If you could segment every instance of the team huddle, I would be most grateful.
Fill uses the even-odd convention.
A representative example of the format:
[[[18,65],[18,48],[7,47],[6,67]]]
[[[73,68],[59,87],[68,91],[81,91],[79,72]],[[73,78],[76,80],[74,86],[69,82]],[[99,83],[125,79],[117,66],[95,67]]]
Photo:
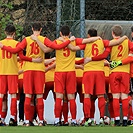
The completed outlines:
[[[133,115],[132,104],[132,87],[130,90],[130,75],[131,67],[130,63],[132,62],[133,43],[126,36],[122,36],[122,27],[118,25],[111,27],[113,40],[102,40],[101,37],[97,36],[97,30],[92,28],[88,30],[88,38],[76,38],[73,36],[70,37],[70,30],[68,26],[62,26],[60,30],[60,37],[53,41],[40,35],[42,28],[40,23],[33,23],[32,27],[33,35],[26,37],[20,42],[14,40],[16,28],[10,23],[5,29],[6,38],[0,41],[0,113],[0,126],[4,126],[7,113],[7,94],[10,94],[11,98],[9,126],[18,126],[17,121],[24,120],[23,126],[33,126],[33,119],[36,119],[36,114],[38,117],[38,126],[45,126],[46,124],[44,113],[45,109],[44,100],[47,100],[48,92],[52,89],[55,103],[54,108],[55,121],[53,125],[58,126],[62,125],[66,126],[70,125],[68,122],[68,113],[70,110],[71,117],[71,126],[78,126],[79,124],[76,119],[77,110],[75,98],[76,99],[77,92],[80,97],[80,102],[83,103],[84,120],[82,121],[82,125],[89,126],[95,124],[94,119],[95,107],[94,103],[98,97],[98,106],[100,114],[99,122],[100,126],[105,124],[105,106],[107,101],[108,104],[109,115],[115,126],[121,126],[120,117],[120,102],[122,105],[122,111],[123,117],[122,126],[127,126],[129,122],[132,124]],[[47,59],[45,58],[45,54],[53,51],[55,49],[55,58]],[[76,58],[76,51],[84,49],[84,58]],[[19,120],[17,120],[17,99],[21,103],[19,107]],[[105,60],[109,55],[111,63]],[[26,54],[22,53],[25,49]],[[24,100],[21,99],[22,94]],[[61,121],[63,116],[63,122]]]

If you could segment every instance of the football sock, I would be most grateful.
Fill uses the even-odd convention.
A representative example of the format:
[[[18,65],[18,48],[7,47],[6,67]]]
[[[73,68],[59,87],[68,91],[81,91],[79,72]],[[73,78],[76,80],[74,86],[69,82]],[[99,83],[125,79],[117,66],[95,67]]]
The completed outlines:
[[[113,98],[113,104],[114,116],[115,118],[120,116],[120,108],[119,99],[115,98]]]
[[[3,98],[0,98],[0,118],[1,116],[2,110]]]
[[[64,123],[68,122],[68,102],[63,102],[63,110],[62,108],[64,119]]]
[[[24,108],[25,118],[28,122],[30,119],[30,115],[31,111],[30,113],[31,109],[30,110],[31,106],[31,98],[27,97],[25,99]]]
[[[72,118],[72,119],[76,119],[76,112],[77,114],[76,105],[75,99],[71,99],[69,100],[70,106],[70,110]]]
[[[37,109],[38,115],[40,122],[42,120],[43,122],[44,118],[43,116],[44,112],[44,105],[43,98],[37,98]]]
[[[128,109],[129,105],[128,102],[128,98],[124,99],[122,101],[122,107],[123,117],[126,117],[127,119],[128,113]]]
[[[114,114],[113,105],[113,101],[109,101],[108,110],[109,110],[110,118],[114,118]]]
[[[11,98],[11,106],[10,108],[12,119],[14,115],[14,120],[16,118],[17,112],[17,98]]]
[[[61,102],[62,104],[62,99],[60,98],[56,98],[55,107],[55,118],[60,118],[60,117],[62,106]]]
[[[100,118],[103,118],[104,117],[105,105],[105,98],[103,97],[99,97],[98,100],[98,106],[100,113]]]
[[[30,105],[30,117],[29,115],[30,119],[28,120],[32,121],[34,116],[35,110],[35,106],[34,105]]]
[[[91,102],[90,98],[84,98],[84,107],[85,117],[86,119],[90,118],[90,112],[91,106]]]

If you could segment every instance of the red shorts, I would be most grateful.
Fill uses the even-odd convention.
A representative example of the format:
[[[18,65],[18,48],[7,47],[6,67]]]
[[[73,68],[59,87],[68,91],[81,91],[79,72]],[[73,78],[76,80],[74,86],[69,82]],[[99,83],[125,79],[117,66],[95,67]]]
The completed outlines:
[[[53,93],[54,99],[55,99],[54,86],[54,81],[50,81],[52,82],[46,82],[45,85],[45,89],[43,97],[45,101],[46,100],[48,95],[50,91],[50,89]]]
[[[129,81],[130,77],[129,74],[124,72],[114,72],[110,74],[109,78],[110,88],[112,93],[124,93],[128,94],[129,92],[129,87],[130,79]]]
[[[9,92],[9,94],[16,94],[18,91],[18,75],[0,75],[0,93],[3,94],[7,94],[8,90]]]
[[[25,71],[24,74],[23,81],[24,89],[24,93],[27,94],[43,94],[44,92],[45,78],[45,73],[41,71]]]
[[[84,94],[82,92],[82,77],[78,77],[76,78],[77,86],[77,93],[79,94],[80,102],[83,103],[84,99]]]
[[[76,91],[76,76],[75,71],[71,71],[73,72],[55,72],[54,80],[55,82],[55,92],[62,93],[64,94],[66,92],[68,94],[74,94]]]
[[[90,71],[88,72],[84,72],[83,77],[82,85],[83,93],[87,94],[96,95],[105,94],[105,77],[104,72],[100,71]]]

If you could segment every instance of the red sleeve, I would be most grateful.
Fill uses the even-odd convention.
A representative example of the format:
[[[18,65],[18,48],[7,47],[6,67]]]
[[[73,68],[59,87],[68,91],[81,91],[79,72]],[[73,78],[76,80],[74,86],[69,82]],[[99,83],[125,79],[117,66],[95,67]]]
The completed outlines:
[[[51,41],[47,38],[45,38],[44,43],[45,45],[53,49],[58,49],[56,50],[61,49],[67,46],[70,42],[70,40],[68,40],[64,42],[60,45],[57,45],[56,40],[52,42],[53,41]]]
[[[32,58],[30,57],[25,56],[23,55],[23,51],[20,51],[19,54],[20,59],[24,61],[27,61],[32,62]]]
[[[129,39],[128,41],[129,48],[133,53],[133,41],[132,43]]]
[[[103,40],[104,47],[108,47],[110,42],[109,40]]]
[[[74,61],[76,62],[74,63],[79,65],[84,63],[84,58],[81,59],[77,61]]]
[[[16,48],[12,48],[11,46],[3,46],[3,48],[2,49],[15,54],[16,53],[20,52],[22,50],[26,47],[26,40],[25,38],[22,42],[17,44]]]
[[[93,57],[92,56],[92,61],[96,61],[101,60],[107,58],[107,57],[109,54],[111,50],[111,47],[107,47],[103,53],[97,56]]]
[[[81,45],[83,40],[82,38],[77,38],[75,39],[76,45]]]

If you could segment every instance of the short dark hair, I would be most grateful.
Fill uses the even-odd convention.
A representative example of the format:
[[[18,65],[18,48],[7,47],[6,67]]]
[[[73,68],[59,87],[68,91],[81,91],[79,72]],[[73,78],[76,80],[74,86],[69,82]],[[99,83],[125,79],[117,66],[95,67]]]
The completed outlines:
[[[93,28],[92,28],[88,30],[88,35],[89,33],[90,37],[93,37],[97,36],[97,30]]]
[[[113,32],[115,36],[121,36],[123,31],[123,28],[119,25],[114,25],[112,28],[112,32]]]
[[[41,27],[42,28],[41,24],[42,23],[36,22],[32,24],[32,27],[34,31],[40,31]]]
[[[133,25],[131,28],[131,32],[133,32]]]
[[[67,26],[62,26],[60,30],[60,32],[61,32],[63,36],[68,36],[70,33],[70,28]]]
[[[14,25],[12,24],[7,24],[7,25],[5,29],[6,34],[9,35],[14,35],[12,34],[16,32],[16,29]]]

